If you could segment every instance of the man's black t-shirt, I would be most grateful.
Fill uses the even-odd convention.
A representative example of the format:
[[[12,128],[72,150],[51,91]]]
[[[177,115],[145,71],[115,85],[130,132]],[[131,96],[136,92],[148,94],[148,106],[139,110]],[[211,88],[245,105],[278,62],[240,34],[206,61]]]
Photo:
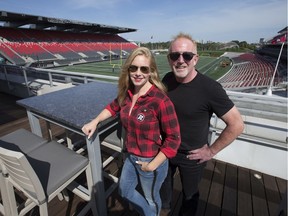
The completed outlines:
[[[234,105],[227,95],[225,91],[220,84],[216,81],[198,72],[195,78],[190,83],[178,83],[175,78],[173,72],[168,72],[165,76],[162,81],[168,89],[168,96],[174,104],[180,126],[182,143],[179,149],[181,151],[191,150],[199,148],[208,143],[208,137],[210,122],[210,118],[214,112],[219,118],[229,111]]]

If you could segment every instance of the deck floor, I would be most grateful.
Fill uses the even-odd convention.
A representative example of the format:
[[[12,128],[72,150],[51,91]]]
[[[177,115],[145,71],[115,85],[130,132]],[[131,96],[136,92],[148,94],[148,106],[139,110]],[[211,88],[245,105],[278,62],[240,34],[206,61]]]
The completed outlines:
[[[274,216],[278,215],[279,207],[282,199],[287,198],[287,181],[283,179],[278,178],[223,162],[213,159],[207,163],[202,180],[200,184],[200,200],[197,215],[202,216],[220,216],[240,215],[247,216],[251,215],[258,216]],[[7,134],[19,128],[23,128],[30,130],[29,124],[25,109],[17,105],[16,102],[19,98],[2,93],[0,93],[0,136]],[[56,198],[49,203],[49,215],[60,216],[77,215],[77,211],[83,208],[85,202],[76,196],[71,196],[70,202],[60,201]],[[118,194],[116,189],[107,200],[107,204],[108,216],[135,216],[139,214],[130,209],[128,205]],[[170,216],[177,216],[182,198],[181,187],[181,182],[178,174],[176,173],[175,177],[173,206]],[[116,163],[112,162],[105,170],[114,175],[119,176],[120,172]],[[56,136],[60,136],[64,131],[53,125]],[[30,212],[30,215],[38,215],[37,210]],[[287,215],[287,200],[284,204],[286,211],[283,215]],[[110,184],[109,180],[105,180],[105,186]],[[103,152],[104,158],[107,152]],[[44,133],[44,137],[49,135]],[[42,126],[45,127],[44,121]]]

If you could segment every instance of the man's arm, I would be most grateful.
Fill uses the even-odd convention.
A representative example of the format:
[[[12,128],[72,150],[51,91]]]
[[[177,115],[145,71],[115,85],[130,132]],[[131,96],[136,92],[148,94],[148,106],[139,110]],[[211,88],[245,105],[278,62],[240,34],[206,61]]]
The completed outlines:
[[[190,154],[186,156],[191,160],[199,160],[199,163],[201,163],[209,160],[215,155],[231,143],[241,134],[244,129],[244,124],[241,115],[236,107],[234,106],[225,114],[220,118],[226,123],[226,126],[222,132],[219,136],[211,146],[205,145],[201,148],[189,152]]]

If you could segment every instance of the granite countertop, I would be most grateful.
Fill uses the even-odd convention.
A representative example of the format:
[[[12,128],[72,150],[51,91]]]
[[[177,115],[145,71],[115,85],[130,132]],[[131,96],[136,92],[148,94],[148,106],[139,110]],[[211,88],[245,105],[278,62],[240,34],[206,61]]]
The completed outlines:
[[[61,90],[46,94],[38,96],[34,96],[29,98],[18,100],[16,103],[24,107],[28,110],[39,114],[77,129],[81,129],[84,124],[90,121],[94,118],[111,102],[116,98],[117,94],[117,85],[112,83],[107,83],[95,81],[90,83],[84,84],[66,89]]]

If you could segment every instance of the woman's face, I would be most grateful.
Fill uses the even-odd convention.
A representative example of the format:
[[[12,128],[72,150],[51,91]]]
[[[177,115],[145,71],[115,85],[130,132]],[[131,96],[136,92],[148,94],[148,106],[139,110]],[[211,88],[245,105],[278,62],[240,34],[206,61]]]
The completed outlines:
[[[150,70],[150,62],[148,58],[146,56],[142,55],[139,55],[135,57],[130,66],[128,69],[130,78],[136,89],[137,88],[141,88],[147,84],[149,83],[149,78],[151,73]]]

